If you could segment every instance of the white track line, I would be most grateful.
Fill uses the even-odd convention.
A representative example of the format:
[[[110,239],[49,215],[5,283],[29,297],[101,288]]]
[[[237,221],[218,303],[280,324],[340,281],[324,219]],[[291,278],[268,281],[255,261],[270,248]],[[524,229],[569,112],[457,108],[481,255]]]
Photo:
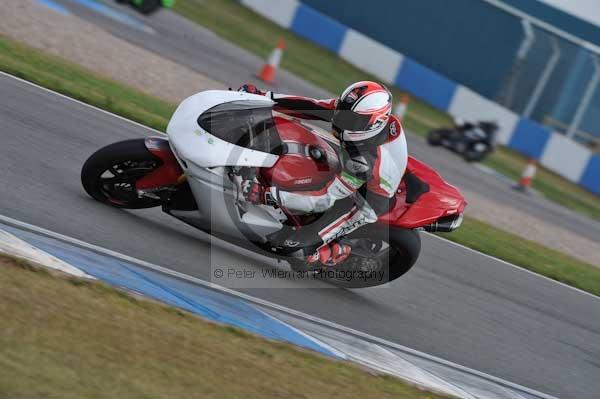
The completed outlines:
[[[14,76],[4,72],[0,71],[0,76],[3,76],[14,79],[20,82],[37,88],[45,92],[56,95],[62,98],[92,109],[104,114],[114,117],[118,119],[135,125],[142,128],[147,129],[152,132],[163,135],[165,133],[144,125],[135,121],[123,117],[97,107],[72,98],[23,79]],[[519,266],[495,257],[454,242],[436,235],[427,233],[429,235],[453,245],[464,249],[470,252],[478,254],[515,268],[565,287],[600,300],[600,297],[577,288],[539,274],[531,271]]]
[[[104,255],[116,258],[157,272],[184,280],[206,288],[239,298],[259,306],[270,309],[351,335],[365,340],[374,343],[422,358],[486,380],[506,387],[545,399],[556,399],[556,398],[497,377],[445,360],[366,333],[326,320],[264,300],[219,285],[148,262],[64,235],[2,215],[0,215],[0,222],[5,224],[52,238]]]
[[[37,265],[56,270],[78,277],[92,279],[96,279],[81,270],[48,253],[5,231],[0,229],[0,253],[27,261]]]
[[[581,294],[592,297],[597,300],[600,300],[600,297],[588,292],[561,282],[540,274],[519,266],[506,261],[484,253],[452,241],[446,238],[430,233],[425,233],[429,236],[434,237],[447,243],[461,248],[469,252],[474,253],[479,255],[506,265],[510,267],[514,268],[526,273],[548,281],[569,289],[574,290]]]
[[[113,117],[123,121],[151,131],[158,134],[166,134],[163,132],[161,132],[155,129],[113,113],[70,97],[60,93],[20,78],[2,71],[0,71],[0,76],[11,78],[27,85],[31,86],[48,93],[53,94],[57,96],[70,101],[99,112]]]

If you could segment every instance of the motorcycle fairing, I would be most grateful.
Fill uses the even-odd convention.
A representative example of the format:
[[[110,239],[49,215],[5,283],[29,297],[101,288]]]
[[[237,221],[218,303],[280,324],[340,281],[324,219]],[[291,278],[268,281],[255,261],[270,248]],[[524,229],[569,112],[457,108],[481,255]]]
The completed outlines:
[[[284,191],[305,191],[320,190],[328,184],[340,170],[339,156],[330,143],[313,132],[309,125],[299,124],[296,120],[276,115],[273,119],[282,143],[283,150],[275,164],[269,168],[262,168],[259,175],[266,186],[275,186]]]
[[[394,207],[386,214],[379,217],[378,223],[410,229],[422,227],[435,222],[442,217],[461,214],[464,210],[466,206],[466,202],[460,193],[457,188],[446,182],[443,179],[436,171],[424,163],[414,158],[409,156],[407,168],[410,172],[429,185],[429,191],[422,194],[414,203],[410,204],[406,202],[406,191],[404,181],[401,185],[399,191],[396,195],[396,201]]]
[[[277,161],[277,155],[242,147],[226,141],[201,128],[197,121],[199,116],[214,107],[225,103],[237,101],[246,101],[272,107],[273,101],[263,96],[234,91],[211,90],[202,92],[185,99],[177,108],[170,121],[167,128],[167,134],[178,158],[201,168],[211,168],[223,166],[258,167],[270,167]]]
[[[179,179],[183,175],[183,171],[181,167],[170,148],[169,141],[163,137],[156,137],[152,136],[145,139],[146,148],[157,158],[163,163],[157,168],[140,179],[136,181],[136,189],[141,190],[154,189],[158,187],[171,186],[178,184]]]
[[[272,107],[273,102],[262,96],[230,91],[207,91],[195,95],[185,100],[178,108],[172,118],[167,129],[172,149],[185,170],[191,188],[198,200],[199,216],[216,231],[225,231],[233,226],[227,220],[233,219],[236,230],[246,236],[250,231],[258,237],[263,238],[281,227],[281,222],[260,207],[247,204],[246,219],[236,206],[238,194],[233,186],[226,182],[225,166],[272,168],[281,156],[242,147],[228,142],[208,132],[199,125],[198,120],[200,115],[221,104],[244,101],[264,107]],[[409,156],[407,169],[420,179],[429,185],[429,191],[423,194],[412,204],[406,202],[406,184],[402,183],[393,209],[379,218],[378,223],[408,229],[423,227],[435,222],[441,218],[462,213],[467,203],[457,189],[444,181],[440,175],[427,165]],[[314,129],[294,118],[282,118],[276,113],[276,123],[283,141],[305,141],[305,134],[309,133],[325,140],[330,141],[318,128]],[[285,124],[299,124],[298,129],[292,129],[288,132],[283,132]],[[268,221],[257,223],[261,218]],[[294,178],[289,180],[296,186]],[[300,182],[299,186],[304,184],[301,178]]]

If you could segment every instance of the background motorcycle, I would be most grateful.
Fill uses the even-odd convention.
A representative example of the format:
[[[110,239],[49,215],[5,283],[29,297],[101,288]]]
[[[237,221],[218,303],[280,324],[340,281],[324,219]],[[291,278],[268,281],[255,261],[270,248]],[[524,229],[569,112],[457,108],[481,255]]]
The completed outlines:
[[[118,3],[129,3],[142,13],[145,14],[150,14],[156,11],[161,7],[168,8],[172,8],[176,0],[114,0]]]
[[[498,129],[497,123],[492,122],[482,121],[475,123],[456,121],[454,128],[443,128],[430,131],[427,136],[427,140],[430,145],[435,146],[440,145],[453,151],[463,156],[466,161],[471,162],[480,161],[495,149],[495,135]]]
[[[318,218],[319,214],[297,214],[279,207],[252,204],[245,201],[240,189],[241,182],[254,177],[266,186],[276,186],[284,190],[311,191],[324,187],[340,169],[338,140],[328,132],[294,118],[273,111],[273,102],[262,96],[230,91],[206,91],[188,98],[178,107],[167,128],[167,137],[153,137],[123,141],[106,146],[90,156],[83,166],[81,176],[84,189],[94,199],[114,207],[137,209],[161,206],[163,211],[205,232],[263,254],[287,260],[295,270],[308,270],[305,260],[288,257],[299,248],[281,244],[283,238]],[[348,279],[349,274],[321,273],[329,281],[344,287],[363,287],[377,285],[396,279],[408,271],[418,259],[421,243],[418,230],[439,231],[452,231],[460,225],[466,203],[458,190],[444,181],[433,169],[413,158],[408,158],[408,171],[396,195],[394,206],[375,223],[361,227],[339,240],[352,247],[351,255],[346,261],[335,266],[334,271],[343,271],[360,277]],[[326,266],[322,265],[314,272],[326,270]]]

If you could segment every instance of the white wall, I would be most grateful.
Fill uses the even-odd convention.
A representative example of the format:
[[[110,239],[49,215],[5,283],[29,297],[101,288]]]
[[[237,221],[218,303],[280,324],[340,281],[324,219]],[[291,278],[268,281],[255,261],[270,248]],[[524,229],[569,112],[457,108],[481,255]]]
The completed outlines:
[[[275,1],[271,0],[241,0],[242,4],[260,14],[264,16],[283,27],[290,28],[298,6],[297,0],[279,0]]]
[[[404,57],[400,53],[350,28],[347,33],[342,44],[339,54],[342,58],[361,69],[370,73],[382,79],[388,83],[393,83],[399,70]]]
[[[540,160],[541,164],[569,180],[576,182],[580,180],[592,154],[590,150],[559,133],[553,133],[550,138],[547,144]]]
[[[463,86],[458,86],[449,107],[448,112],[453,116],[463,118],[470,121],[484,120],[495,121],[499,126],[499,130],[497,134],[497,143],[506,145],[509,141],[519,120],[519,116],[509,110]]]

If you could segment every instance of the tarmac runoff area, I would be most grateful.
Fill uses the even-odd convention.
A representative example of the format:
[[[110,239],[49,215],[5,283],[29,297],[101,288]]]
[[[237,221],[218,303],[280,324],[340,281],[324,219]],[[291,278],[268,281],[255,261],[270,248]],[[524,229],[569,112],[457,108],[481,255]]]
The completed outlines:
[[[103,75],[122,81],[143,91],[174,103],[198,91],[214,88],[236,87],[245,82],[261,83],[254,76],[264,61],[220,39],[210,32],[169,11],[160,12],[148,18],[143,18],[133,9],[117,6],[111,1],[73,0],[53,0],[53,4],[63,8],[67,13],[60,13],[33,0],[5,3],[0,19],[0,32],[32,46],[73,61]],[[467,214],[524,238],[555,249],[594,265],[600,265],[600,223],[536,196],[528,197],[512,190],[509,184],[469,165],[439,149],[432,149],[417,137],[409,137],[409,147],[411,154],[431,165],[453,184],[460,188],[469,202]],[[321,98],[331,95],[284,71],[279,71],[277,91],[310,95]],[[139,23],[150,29],[140,28]]]
[[[265,301],[423,353],[559,397],[593,397],[600,389],[597,343],[600,336],[600,299],[498,260],[425,233],[420,259],[409,273],[388,286],[357,290],[341,290],[322,283],[316,287],[304,287],[295,281],[281,280],[258,281],[260,288],[235,288],[238,293]],[[86,196],[80,186],[79,175],[80,167],[89,154],[108,143],[155,133],[142,126],[3,74],[0,78],[0,129],[12,133],[3,137],[3,155],[0,159],[0,180],[13,188],[0,195],[1,214],[148,262],[211,284],[227,285],[211,275],[212,267],[258,269],[279,267],[274,262],[194,230],[155,209],[131,212],[103,206]]]

